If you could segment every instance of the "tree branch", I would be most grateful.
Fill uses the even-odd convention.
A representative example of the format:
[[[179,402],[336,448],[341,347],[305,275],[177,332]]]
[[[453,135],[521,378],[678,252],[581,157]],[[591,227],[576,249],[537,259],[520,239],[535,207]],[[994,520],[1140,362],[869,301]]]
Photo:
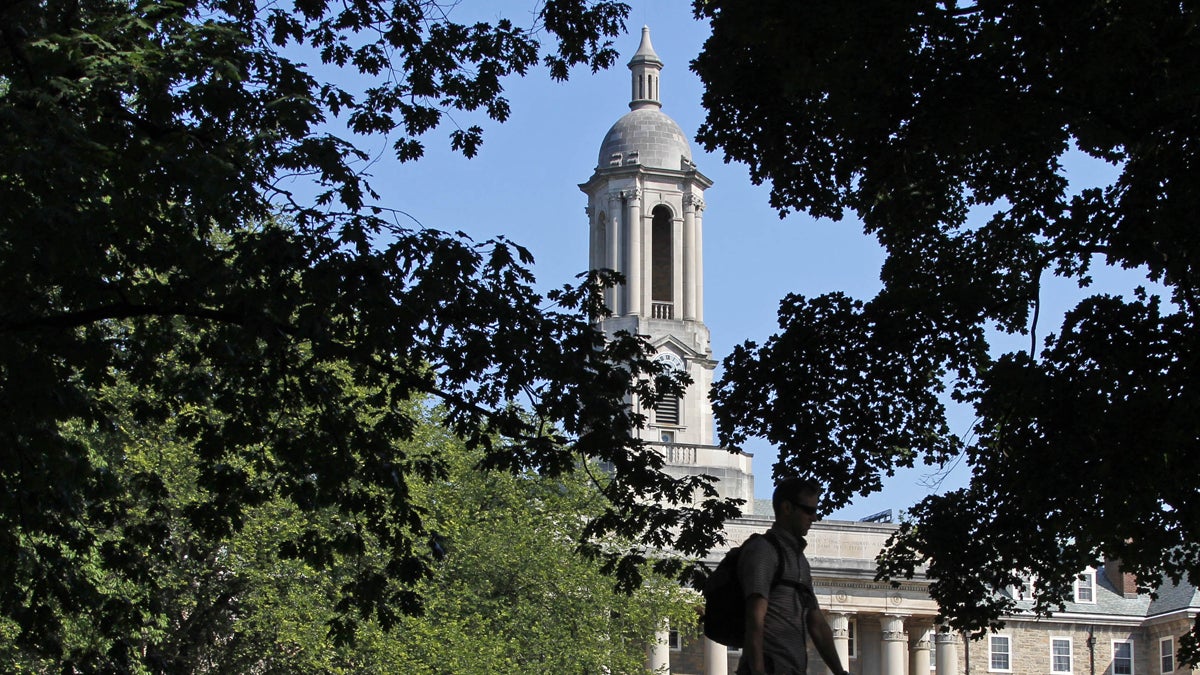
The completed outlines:
[[[59,329],[79,327],[106,320],[156,316],[164,317],[177,316],[208,320],[226,324],[244,325],[251,322],[252,316],[231,311],[184,305],[144,305],[125,302],[117,302],[86,309],[15,319],[6,316],[0,319],[0,331],[13,332],[46,328]],[[265,322],[290,335],[294,335],[296,331],[292,326],[262,317]]]

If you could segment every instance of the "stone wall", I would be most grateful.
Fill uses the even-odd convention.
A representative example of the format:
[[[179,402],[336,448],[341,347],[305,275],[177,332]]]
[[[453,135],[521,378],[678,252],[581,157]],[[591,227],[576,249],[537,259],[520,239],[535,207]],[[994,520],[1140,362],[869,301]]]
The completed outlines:
[[[1071,640],[1073,673],[1107,675],[1112,673],[1113,641],[1132,640],[1134,660],[1133,672],[1139,675],[1149,673],[1158,675],[1157,653],[1158,641],[1154,639],[1152,654],[1150,640],[1144,630],[1124,626],[1086,625],[1049,620],[1035,621],[1020,621],[1008,620],[1004,629],[995,633],[1010,637],[1012,672],[1020,674],[1051,673],[1051,639],[1066,638]],[[989,668],[989,635],[977,640],[969,640],[965,647],[969,654],[970,669],[962,672],[969,674],[980,674],[992,672]],[[1094,646],[1089,647],[1089,637],[1094,637]]]

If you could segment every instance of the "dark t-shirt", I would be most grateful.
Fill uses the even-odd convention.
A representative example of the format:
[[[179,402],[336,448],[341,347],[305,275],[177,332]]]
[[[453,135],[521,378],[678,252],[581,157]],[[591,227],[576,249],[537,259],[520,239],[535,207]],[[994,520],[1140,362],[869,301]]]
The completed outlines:
[[[782,583],[772,586],[778,560],[775,548],[765,537],[753,537],[744,543],[738,563],[738,574],[746,599],[755,593],[769,600],[764,626],[764,655],[767,672],[776,675],[804,675],[807,667],[806,627],[806,614],[801,595],[793,585]],[[805,542],[776,526],[771,529],[783,553],[782,580],[801,583],[812,587],[811,569],[803,551]],[[744,675],[750,672],[749,659],[743,658],[739,663],[737,673]]]

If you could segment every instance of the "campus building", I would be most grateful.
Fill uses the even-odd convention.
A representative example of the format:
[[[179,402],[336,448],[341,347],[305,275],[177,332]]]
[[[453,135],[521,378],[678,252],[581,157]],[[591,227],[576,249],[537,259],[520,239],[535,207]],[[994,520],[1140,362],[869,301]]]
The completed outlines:
[[[1084,569],[1075,585],[1073,601],[1051,617],[1034,617],[1029,586],[1001,590],[1017,600],[1018,612],[1005,618],[1005,628],[977,640],[936,629],[937,606],[928,596],[928,581],[920,576],[896,586],[875,581],[875,558],[896,526],[890,523],[822,521],[814,525],[807,538],[816,594],[833,630],[842,661],[852,673],[864,675],[980,675],[999,672],[1020,675],[1161,675],[1193,672],[1180,666],[1176,657],[1180,638],[1190,630],[1200,612],[1200,593],[1195,586],[1164,584],[1156,598],[1137,592],[1134,577],[1121,571],[1119,561],[1108,561],[1096,569]],[[739,653],[711,643],[690,626],[662,636],[651,650],[651,663],[674,675],[724,675],[735,672]],[[727,526],[731,546],[770,526],[769,501],[758,508],[760,515],[737,520]],[[828,672],[810,645],[810,673]],[[725,551],[713,551],[708,563],[714,567]]]
[[[677,476],[706,474],[718,477],[721,496],[753,500],[754,488],[749,455],[732,454],[714,445],[713,412],[708,396],[716,365],[704,319],[702,234],[705,190],[713,183],[692,164],[689,140],[675,121],[661,111],[660,74],[663,64],[651,45],[648,28],[643,28],[640,46],[628,65],[632,74],[629,110],[605,134],[593,176],[579,188],[589,197],[586,209],[590,223],[590,268],[620,271],[627,283],[607,290],[606,303],[613,315],[600,322],[609,336],[621,331],[647,336],[657,351],[657,360],[689,374],[693,383],[680,399],[661,402],[640,434],[665,454],[667,472]]]
[[[628,65],[631,72],[630,108],[604,136],[593,176],[579,187],[586,194],[590,236],[590,267],[621,271],[627,283],[608,290],[607,303],[614,313],[600,323],[609,335],[623,330],[648,336],[662,362],[687,371],[694,382],[681,399],[658,406],[642,433],[666,458],[666,470],[676,475],[708,474],[717,477],[720,496],[746,499],[746,515],[725,526],[729,547],[772,524],[770,501],[754,501],[754,482],[749,455],[731,453],[715,445],[712,412],[708,394],[716,367],[703,314],[703,192],[713,184],[693,163],[688,137],[662,109],[660,74],[664,65],[653,49],[648,28],[643,28],[639,47]],[[897,585],[875,581],[875,558],[897,526],[884,517],[881,522],[822,521],[815,524],[807,539],[816,592],[834,632],[837,648],[852,673],[867,675],[958,675],[984,673],[1111,675],[1160,675],[1181,672],[1173,654],[1200,611],[1200,593],[1192,586],[1165,586],[1156,600],[1137,593],[1135,581],[1113,562],[1081,574],[1072,604],[1051,618],[1037,619],[1027,612],[1008,617],[1005,629],[976,641],[936,629],[936,606],[921,575]],[[648,652],[648,664],[658,672],[679,675],[726,675],[735,672],[739,653],[705,639],[693,625],[663,631]],[[1032,607],[1027,588],[1002,590],[1015,596],[1022,611]],[[820,657],[810,652],[810,672],[820,672]],[[714,567],[726,550],[716,550],[707,562]]]

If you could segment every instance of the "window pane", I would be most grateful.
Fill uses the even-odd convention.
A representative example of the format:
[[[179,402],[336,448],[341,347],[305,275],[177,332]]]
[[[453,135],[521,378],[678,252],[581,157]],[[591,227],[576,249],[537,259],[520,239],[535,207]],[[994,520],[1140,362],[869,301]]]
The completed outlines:
[[[1063,639],[1052,639],[1052,673],[1070,673],[1072,669],[1071,658],[1071,641]]]
[[[1079,575],[1076,585],[1076,602],[1094,602],[1094,574],[1090,572],[1086,572]]]
[[[1008,637],[1004,636],[992,636],[990,642],[990,668],[994,670],[1010,670],[1009,640]]]
[[[1113,668],[1114,675],[1132,675],[1133,671],[1132,654],[1132,643],[1124,642],[1113,644],[1114,651]]]
[[[1175,669],[1174,664],[1174,654],[1173,639],[1168,638],[1160,641],[1160,651],[1161,673],[1173,673]]]

